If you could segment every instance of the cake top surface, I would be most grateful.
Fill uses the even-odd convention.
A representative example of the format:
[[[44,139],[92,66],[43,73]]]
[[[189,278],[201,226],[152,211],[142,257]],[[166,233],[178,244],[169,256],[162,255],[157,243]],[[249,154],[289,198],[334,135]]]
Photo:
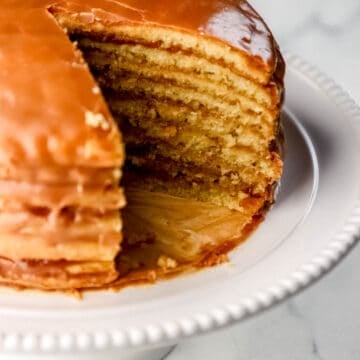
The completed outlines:
[[[81,16],[84,22],[99,21],[107,25],[114,25],[122,23],[155,23],[163,26],[179,28],[217,38],[234,47],[258,57],[275,71],[276,46],[270,32],[262,20],[246,1],[238,0],[163,0],[159,1],[139,0],[82,0],[66,1],[44,0],[1,0],[0,7],[0,121],[1,126],[0,141],[0,173],[26,164],[39,165],[107,167],[119,165],[122,161],[123,155],[118,132],[98,88],[80,54],[48,11],[50,7],[58,7]]]
[[[213,36],[226,42],[234,47],[244,50],[252,55],[257,56],[267,62],[271,62],[274,56],[273,39],[271,33],[261,18],[247,2],[243,0],[174,0],[170,1],[164,0],[149,1],[145,0],[93,0],[87,1],[85,6],[80,0],[56,2],[53,6],[60,6],[75,12],[81,12],[83,21],[93,21],[97,20],[112,24],[127,21],[146,23],[152,23],[195,31],[201,34]]]

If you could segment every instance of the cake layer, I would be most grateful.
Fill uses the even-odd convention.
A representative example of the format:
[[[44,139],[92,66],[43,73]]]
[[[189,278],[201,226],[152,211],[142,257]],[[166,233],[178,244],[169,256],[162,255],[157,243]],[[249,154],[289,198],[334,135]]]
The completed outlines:
[[[157,99],[154,97],[145,97],[137,98],[126,93],[118,94],[111,94],[107,93],[108,102],[121,127],[126,127],[128,122],[135,127],[141,128],[147,134],[148,131],[154,132],[154,122],[160,128],[174,127],[186,130],[194,130],[210,136],[218,136],[221,142],[234,141],[248,145],[248,138],[255,137],[259,146],[268,144],[269,139],[276,136],[274,130],[276,124],[252,124],[253,114],[246,115],[242,114],[242,123],[239,123],[239,114],[235,117],[226,117],[223,113],[217,112],[204,108],[199,108],[195,109],[178,101],[172,101],[169,99]]]
[[[126,143],[128,151],[144,144],[156,146],[157,151],[161,152],[161,149],[165,147],[174,148],[179,147],[179,152],[178,157],[182,157],[185,152],[195,151],[195,157],[205,153],[210,157],[217,155],[227,151],[236,157],[246,152],[260,154],[260,155],[267,154],[269,149],[269,142],[263,138],[255,131],[244,128],[239,128],[239,134],[233,133],[222,135],[215,132],[208,132],[200,128],[185,124],[177,124],[159,121],[156,127],[151,127],[149,120],[144,127],[142,122],[135,126],[129,125],[128,121],[121,121],[124,134],[127,136]],[[237,165],[236,161],[232,164]]]
[[[247,193],[256,194],[264,192],[268,184],[264,178],[260,178],[256,186],[252,181],[256,175],[251,169],[241,168],[237,170],[228,169],[222,173],[215,168],[210,170],[205,166],[197,166],[190,162],[180,162],[179,165],[176,161],[163,157],[159,157],[160,159],[147,162],[131,156],[129,160],[134,164],[129,166],[130,169],[135,169],[135,172],[142,175],[150,180],[152,173],[155,185],[160,181],[172,182],[180,178],[184,184],[186,183],[190,186],[198,187],[199,191],[201,187],[207,185],[213,188],[213,192],[218,191],[234,194],[234,188],[238,191],[242,190]],[[165,160],[169,161],[167,165],[160,163]],[[172,188],[171,183],[168,188]],[[229,189],[225,188],[229,185]]]
[[[184,54],[180,52],[174,52],[173,48],[167,49],[156,48],[152,43],[147,46],[139,43],[133,44],[100,42],[92,38],[91,32],[87,38],[79,34],[72,35],[86,57],[88,62],[93,66],[115,70],[127,70],[135,72],[139,71],[142,75],[150,74],[152,69],[162,74],[173,73],[182,74],[184,79],[190,77],[201,80],[207,80],[209,84],[217,83],[233,91],[245,95],[259,103],[270,107],[274,106],[272,99],[277,96],[280,90],[276,83],[270,84],[266,87],[261,86],[261,85],[238,74],[220,63],[214,63],[203,57],[199,57],[192,53]]]
[[[48,260],[87,261],[113,261],[120,248],[119,244],[121,240],[118,232],[112,231],[112,226],[104,232],[105,224],[100,228],[85,235],[78,234],[70,229],[66,231],[43,231],[39,226],[40,235],[32,233],[28,234],[25,232],[14,232],[6,233],[6,228],[0,235],[0,255],[16,261],[20,261],[24,259],[30,259],[47,261]]]
[[[115,181],[111,177],[109,185],[96,186],[78,184],[46,185],[39,183],[33,183],[1,180],[0,185],[0,255],[13,260],[29,259],[44,260],[89,260],[93,261],[100,260],[113,261],[120,248],[122,223],[119,212],[119,208],[123,207],[125,203],[123,192],[114,184],[110,184]]]
[[[55,185],[51,186],[35,183],[12,181],[0,181],[0,211],[6,209],[6,211],[26,209],[35,213],[42,210],[48,213],[53,212],[59,212],[68,207],[94,208],[98,211],[112,210],[124,207],[125,203],[125,198],[123,190],[114,185],[102,186],[88,186],[79,184],[67,185]]]
[[[211,93],[202,92],[195,88],[184,87],[174,83],[166,81],[154,81],[151,79],[143,77],[136,77],[135,74],[117,75],[107,74],[103,72],[99,75],[95,70],[94,74],[106,95],[110,89],[115,93],[131,92],[136,96],[160,98],[163,99],[165,98],[174,101],[180,101],[185,104],[199,107],[200,104],[209,109],[225,113],[230,117],[254,114],[251,123],[257,123],[259,124],[263,122],[271,124],[275,113],[265,110],[260,104],[251,104],[247,98],[235,98],[228,100],[225,94],[220,98]]]
[[[228,170],[233,169],[234,171],[243,166],[252,167],[259,166],[255,169],[260,176],[264,172],[268,177],[273,177],[274,158],[267,148],[256,148],[254,142],[249,146],[229,143],[223,147],[217,137],[209,137],[198,132],[192,131],[181,131],[175,136],[171,137],[155,136],[147,136],[139,131],[130,129],[127,135],[127,144],[129,156],[137,156],[140,163],[142,155],[144,155],[143,162],[154,159],[159,155],[164,157],[168,157],[179,162],[191,162],[196,165],[204,166],[208,164],[209,169],[215,168]]]
[[[21,182],[26,182],[43,185],[63,185],[67,184],[78,185],[105,185],[118,184],[120,178],[122,173],[118,167],[78,167],[74,166],[64,167],[56,166],[48,164],[44,165],[33,163],[26,166],[23,164],[15,164],[11,166],[0,166],[0,180],[16,181]]]
[[[125,186],[132,186],[135,184],[140,189],[157,192],[161,192],[186,199],[192,199],[235,210],[242,212],[242,201],[251,197],[257,198],[261,197],[268,203],[273,203],[273,189],[268,185],[260,184],[261,188],[254,188],[241,182],[236,174],[221,176],[205,174],[198,172],[194,169],[193,174],[190,170],[177,171],[177,175],[169,179],[167,174],[163,170],[158,172],[154,169],[152,173],[148,174],[142,169],[140,171],[135,168],[128,171],[124,179]],[[153,180],[156,176],[156,181]]]
[[[0,256],[0,283],[14,286],[47,290],[72,290],[84,288],[92,288],[101,287],[114,281],[118,276],[118,272],[114,269],[114,261],[82,262],[50,261],[37,261],[29,260],[15,261]]]
[[[119,60],[112,60],[107,53],[102,54],[105,59],[98,59],[99,55],[93,51],[89,52],[83,48],[84,55],[90,65],[95,76],[102,74],[106,75],[107,72],[111,73],[112,80],[119,82],[128,78],[133,79],[151,79],[156,83],[167,82],[174,86],[192,89],[196,89],[199,92],[206,94],[215,98],[225,98],[228,103],[240,103],[246,109],[251,109],[257,112],[276,110],[278,105],[272,101],[275,95],[263,87],[258,93],[257,99],[253,94],[257,85],[248,80],[240,87],[228,86],[221,81],[216,81],[194,73],[185,73],[181,67],[164,68],[158,67],[153,63],[143,63],[137,64],[131,59],[126,60],[126,62],[119,62]],[[189,55],[189,58],[195,63],[197,59]],[[168,55],[174,57],[170,52]]]
[[[184,177],[190,184],[195,183],[201,184],[207,177],[214,187],[220,187],[224,179],[228,179],[226,185],[241,185],[240,189],[246,191],[250,188],[256,193],[261,193],[265,191],[270,179],[276,179],[281,172],[282,164],[280,157],[275,151],[270,153],[263,151],[263,156],[259,156],[260,150],[240,146],[228,147],[222,147],[216,143],[216,139],[209,139],[196,133],[188,137],[183,143],[171,138],[166,141],[152,138],[145,138],[129,132],[127,136],[128,148],[128,161],[139,170],[143,169],[147,174],[151,173],[169,181],[179,176]],[[222,191],[226,191],[225,185]]]
[[[10,232],[30,236],[30,235],[39,236],[39,233],[43,233],[45,237],[49,237],[49,233],[55,241],[60,242],[75,241],[77,236],[80,238],[86,236],[96,238],[112,233],[121,231],[121,222],[118,210],[112,210],[103,212],[98,209],[85,209],[76,207],[70,208],[64,208],[60,211],[56,212],[43,207],[37,208],[28,208],[12,211],[8,210],[0,212],[0,225],[4,233]],[[54,235],[57,231],[59,235]]]
[[[143,177],[147,177],[149,182],[152,177],[155,187],[159,181],[163,182],[165,181],[169,182],[169,189],[171,189],[173,181],[181,179],[183,185],[187,184],[191,187],[197,188],[199,190],[208,191],[210,186],[213,191],[226,192],[229,194],[236,196],[236,191],[243,191],[246,193],[255,195],[263,193],[268,188],[269,183],[264,175],[257,175],[255,171],[251,168],[243,167],[236,169],[229,169],[223,168],[218,170],[215,166],[210,170],[206,165],[198,166],[191,162],[176,161],[169,158],[157,156],[157,158],[148,161],[142,157],[136,157],[129,155],[129,161],[133,163],[129,168],[135,168],[138,174],[143,174]],[[168,161],[168,164],[163,164],[163,161]],[[254,183],[254,179],[257,179],[257,184]],[[205,185],[207,187],[202,189]],[[280,171],[280,165],[278,171]]]

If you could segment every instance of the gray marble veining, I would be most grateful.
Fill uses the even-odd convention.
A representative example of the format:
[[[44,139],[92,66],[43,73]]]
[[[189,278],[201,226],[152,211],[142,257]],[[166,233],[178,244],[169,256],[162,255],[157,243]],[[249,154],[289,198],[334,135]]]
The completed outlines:
[[[353,360],[360,359],[360,345],[358,338],[360,327],[360,291],[358,285],[360,281],[360,248],[356,248],[342,264],[323,280],[298,296],[261,315],[223,331],[191,340],[177,346],[167,360],[200,359],[215,360],[219,359],[230,360]]]

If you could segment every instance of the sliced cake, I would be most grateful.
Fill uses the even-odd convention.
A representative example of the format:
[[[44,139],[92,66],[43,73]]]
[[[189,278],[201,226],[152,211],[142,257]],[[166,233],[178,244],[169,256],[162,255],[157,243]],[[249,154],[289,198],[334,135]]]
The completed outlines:
[[[85,1],[5,0],[0,3],[0,185],[0,281],[5,284],[54,290],[100,287],[156,277],[167,273],[221,262],[228,251],[245,238],[257,225],[273,200],[274,189],[282,174],[282,162],[279,152],[280,127],[279,120],[283,97],[284,63],[278,47],[265,23],[247,2],[242,0],[172,1],[125,0],[121,1],[91,0]]]

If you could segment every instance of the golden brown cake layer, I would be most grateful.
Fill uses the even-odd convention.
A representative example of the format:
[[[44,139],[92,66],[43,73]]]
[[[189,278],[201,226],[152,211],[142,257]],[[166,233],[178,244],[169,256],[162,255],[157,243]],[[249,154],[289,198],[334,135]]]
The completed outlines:
[[[276,86],[270,86],[264,91],[261,85],[254,83],[246,77],[249,75],[243,70],[240,74],[237,69],[230,66],[226,69],[222,68],[223,61],[204,58],[201,54],[197,54],[193,51],[183,52],[180,47],[176,50],[156,47],[151,44],[142,44],[138,43],[134,46],[125,42],[99,42],[91,34],[91,40],[81,34],[71,35],[86,54],[87,59],[99,69],[120,69],[123,71],[134,71],[140,74],[158,74],[157,70],[161,70],[161,76],[168,76],[168,74],[181,68],[181,72],[177,73],[185,79],[191,76],[195,79],[199,78],[222,83],[241,93],[243,92],[244,86],[251,88],[251,95],[265,105],[271,106],[267,92],[276,93]],[[154,68],[145,68],[142,66],[145,62]],[[208,83],[213,90],[215,84]],[[189,55],[196,57],[196,63]]]
[[[14,181],[0,181],[0,209],[9,211],[21,209],[22,210],[27,209],[31,212],[35,213],[39,210],[48,213],[52,211],[60,212],[69,208],[79,207],[88,209],[94,207],[94,210],[99,211],[119,209],[125,205],[123,190],[114,185],[97,186],[75,185],[61,185],[45,186],[40,184]],[[30,200],[27,196],[30,193],[32,195]]]
[[[169,138],[178,132],[179,127],[185,131],[191,129],[209,136],[216,134],[220,143],[226,143],[236,136],[236,141],[245,145],[251,142],[250,138],[256,139],[256,141],[260,146],[268,144],[269,138],[273,136],[277,137],[274,130],[278,124],[268,123],[264,120],[260,119],[258,123],[252,123],[254,118],[252,113],[238,113],[231,117],[197,104],[185,104],[180,101],[173,101],[169,99],[159,99],[154,96],[147,98],[144,96],[138,97],[134,94],[122,93],[114,95],[106,93],[110,105],[114,114],[120,123],[122,128],[130,126],[137,128],[141,128],[145,135],[150,135],[155,132],[153,124],[156,123],[159,136],[167,137]],[[242,118],[242,124],[239,124],[239,114]]]
[[[0,257],[0,283],[6,285],[29,288],[30,287],[45,290],[68,290],[86,288],[96,288],[101,287],[114,281],[118,276],[118,272],[115,270],[113,261],[105,262],[78,262],[31,260],[14,261],[4,257]]]

